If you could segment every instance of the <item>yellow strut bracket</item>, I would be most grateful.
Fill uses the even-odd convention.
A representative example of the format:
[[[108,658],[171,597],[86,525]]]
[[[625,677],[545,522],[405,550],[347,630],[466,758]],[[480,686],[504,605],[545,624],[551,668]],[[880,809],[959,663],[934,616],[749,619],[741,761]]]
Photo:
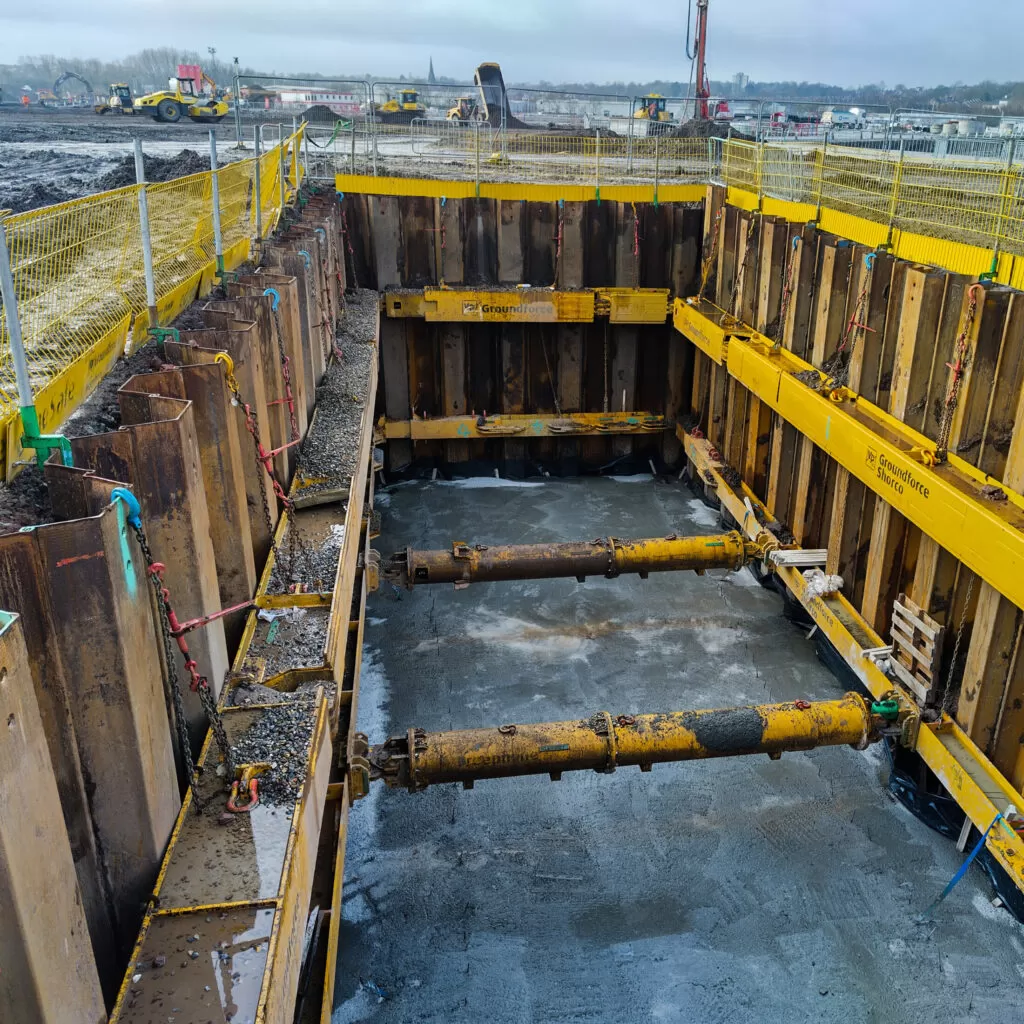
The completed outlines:
[[[674,324],[705,353],[725,363],[731,376],[906,518],[1017,606],[1024,608],[1024,497],[1005,487],[998,490],[1005,500],[993,500],[990,480],[981,471],[950,453],[945,463],[936,464],[935,443],[891,415],[844,388],[829,390],[828,376],[748,327],[723,328],[724,312],[706,302],[677,303],[674,312]]]

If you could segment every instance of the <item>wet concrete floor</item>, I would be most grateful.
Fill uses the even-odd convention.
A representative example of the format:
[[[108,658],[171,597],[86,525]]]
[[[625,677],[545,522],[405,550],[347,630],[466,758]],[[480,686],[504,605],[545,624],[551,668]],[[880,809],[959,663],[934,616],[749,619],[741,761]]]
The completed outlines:
[[[926,927],[913,922],[955,873],[962,855],[886,795],[886,754],[877,745],[863,753],[844,747],[792,754],[655,766],[649,775],[628,767],[610,775],[568,772],[558,784],[544,777],[480,782],[472,792],[446,785],[415,794],[376,788],[352,810],[344,892],[344,919],[334,1022],[701,1022],[1019,1022],[1024,988],[1024,929],[990,903],[993,893],[975,867]],[[429,730],[586,717],[597,710],[629,713],[837,696],[840,684],[818,662],[805,635],[782,618],[779,598],[757,586],[748,572],[588,581],[550,581],[425,588],[397,597],[387,586],[370,600],[358,719],[373,741],[417,725]],[[487,481],[403,485],[380,497],[384,531],[375,545],[385,554],[405,546],[445,546],[452,541],[523,543],[614,535],[632,537],[718,532],[717,517],[681,486],[583,478],[526,485]]]

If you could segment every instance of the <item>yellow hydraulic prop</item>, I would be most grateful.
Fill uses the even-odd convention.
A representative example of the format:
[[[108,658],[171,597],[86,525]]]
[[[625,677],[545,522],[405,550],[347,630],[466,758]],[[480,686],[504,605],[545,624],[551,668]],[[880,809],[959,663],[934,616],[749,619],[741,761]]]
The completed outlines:
[[[749,562],[764,557],[764,548],[735,532],[721,535],[624,540],[609,537],[590,541],[524,545],[486,546],[455,542],[449,550],[418,551],[411,548],[394,554],[384,562],[383,576],[411,588],[422,584],[453,583],[460,587],[472,583],[547,578],[574,577],[581,583],[588,576],[611,578],[634,572],[644,579],[652,572],[721,568],[737,570]]]
[[[850,745],[860,749],[879,739],[884,731],[897,730],[895,707],[868,703],[856,693],[847,693],[841,699],[653,714],[615,716],[600,711],[589,719],[430,733],[418,728],[370,748],[366,758],[369,780],[381,779],[389,786],[419,791],[434,783],[460,782],[469,787],[478,779],[548,773],[556,781],[564,771],[589,769],[607,773],[620,766],[635,765],[647,772],[654,763],[762,753],[776,759],[784,751],[805,750],[828,745]]]

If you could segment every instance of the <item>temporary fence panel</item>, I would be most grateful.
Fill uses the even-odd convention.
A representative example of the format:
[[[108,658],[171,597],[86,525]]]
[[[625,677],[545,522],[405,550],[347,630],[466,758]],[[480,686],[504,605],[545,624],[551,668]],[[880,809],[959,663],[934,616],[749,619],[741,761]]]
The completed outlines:
[[[148,323],[138,186],[131,186],[4,218],[2,226],[7,238],[19,320],[42,432],[54,431],[87,396],[132,336],[142,334]],[[146,185],[157,307],[163,324],[173,319],[199,286],[212,280],[216,268],[212,212],[212,170],[167,182]],[[224,249],[232,266],[247,258],[255,232],[254,157],[218,169]],[[0,441],[6,474],[22,457],[16,385],[6,321],[0,316]],[[262,156],[261,202],[264,234],[273,229],[281,213],[280,150],[277,146]],[[281,140],[286,152],[285,169],[290,178],[285,200],[291,197],[298,168],[291,159],[302,139],[302,130]]]

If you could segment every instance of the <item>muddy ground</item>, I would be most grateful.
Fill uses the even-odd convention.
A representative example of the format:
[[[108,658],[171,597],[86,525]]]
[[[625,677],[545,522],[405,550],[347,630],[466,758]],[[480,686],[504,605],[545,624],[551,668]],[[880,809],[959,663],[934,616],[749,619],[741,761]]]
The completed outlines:
[[[134,183],[133,140],[141,138],[146,159],[147,180],[160,181],[208,169],[208,126],[191,123],[161,124],[146,116],[97,115],[90,109],[8,108],[0,108],[0,210],[9,209],[17,213],[82,197],[89,194]],[[219,160],[223,163],[250,155],[252,151],[236,149],[234,123],[227,119],[216,126]]]

